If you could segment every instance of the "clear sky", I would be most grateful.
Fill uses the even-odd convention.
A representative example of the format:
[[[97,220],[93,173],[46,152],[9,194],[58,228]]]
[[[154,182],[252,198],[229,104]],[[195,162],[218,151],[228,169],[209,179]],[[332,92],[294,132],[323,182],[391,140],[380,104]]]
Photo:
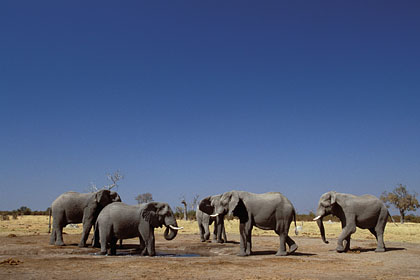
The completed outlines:
[[[135,204],[134,196],[150,191],[156,201],[168,201],[173,207],[180,206],[180,196],[190,200],[197,194],[202,198],[234,189],[255,192],[280,191],[290,199],[299,213],[315,210],[320,194],[330,190],[356,194],[370,193],[377,196],[401,183],[413,191],[420,191],[420,1],[128,1],[27,1],[4,0],[0,4],[0,210],[10,210],[25,206],[35,210],[45,210],[58,195],[69,190],[85,192],[91,181],[100,186],[107,183],[105,174],[119,169],[125,177],[118,190],[125,203]]]

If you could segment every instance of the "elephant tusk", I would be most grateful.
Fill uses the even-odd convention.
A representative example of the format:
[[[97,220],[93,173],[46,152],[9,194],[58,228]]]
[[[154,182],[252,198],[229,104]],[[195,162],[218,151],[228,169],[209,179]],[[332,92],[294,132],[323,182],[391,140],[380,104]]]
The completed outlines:
[[[211,215],[209,216],[211,217],[216,217],[220,214],[213,214]]]
[[[318,216],[313,219],[315,221],[321,218],[321,216]]]
[[[180,230],[184,228],[182,227],[176,227],[172,225],[169,225],[170,228],[174,230]]]

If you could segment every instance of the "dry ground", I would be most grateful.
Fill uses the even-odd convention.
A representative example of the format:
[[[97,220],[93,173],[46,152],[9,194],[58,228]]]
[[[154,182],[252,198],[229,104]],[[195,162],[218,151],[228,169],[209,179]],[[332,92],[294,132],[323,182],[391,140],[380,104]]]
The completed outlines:
[[[352,242],[352,252],[340,254],[334,251],[339,224],[326,224],[326,230],[329,234],[330,244],[323,244],[319,237],[314,223],[304,223],[300,236],[291,235],[300,247],[294,255],[278,257],[273,255],[278,248],[278,238],[269,231],[253,230],[253,255],[248,257],[238,257],[239,241],[237,221],[227,222],[229,244],[201,243],[195,223],[191,222],[178,222],[187,229],[171,241],[164,241],[161,230],[156,233],[156,247],[159,257],[141,257],[136,254],[137,239],[125,240],[123,249],[119,250],[118,256],[101,256],[95,255],[98,249],[76,247],[80,237],[80,228],[67,228],[65,237],[66,246],[61,247],[48,245],[49,237],[46,232],[48,219],[44,217],[23,217],[16,220],[0,221],[0,279],[149,279],[338,279],[420,279],[420,225],[408,224],[396,226],[388,223],[385,239],[388,251],[384,253],[375,253],[375,240],[359,229]]]

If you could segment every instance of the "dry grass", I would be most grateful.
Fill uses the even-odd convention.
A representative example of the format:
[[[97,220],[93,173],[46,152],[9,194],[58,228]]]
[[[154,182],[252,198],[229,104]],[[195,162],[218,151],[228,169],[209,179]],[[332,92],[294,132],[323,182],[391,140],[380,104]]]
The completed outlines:
[[[36,235],[48,233],[48,216],[22,216],[15,220],[12,219],[4,221],[0,221],[0,236],[6,236],[10,234],[21,235]],[[398,226],[392,223],[388,223],[385,232],[385,241],[416,243],[420,243],[420,224],[412,223],[398,224]],[[319,230],[315,222],[302,222],[297,222],[297,226],[303,226],[299,235],[302,236],[320,238]],[[324,222],[327,239],[337,238],[341,231],[341,223]],[[194,221],[187,221],[179,220],[178,225],[185,228],[179,234],[199,234],[197,223]],[[351,235],[353,239],[371,240],[375,240],[373,235],[367,230],[363,230],[358,228],[355,234]],[[225,220],[225,225],[227,233],[233,233],[237,234],[239,230],[238,220],[233,220],[229,221]],[[253,228],[253,235],[257,236],[262,235],[275,235],[274,231],[269,231]],[[78,228],[65,227],[64,232],[70,234],[79,234],[83,231],[80,224]],[[291,225],[290,234],[294,236],[294,225]],[[155,233],[162,234],[164,229],[157,229]],[[213,226],[210,227],[212,231]]]

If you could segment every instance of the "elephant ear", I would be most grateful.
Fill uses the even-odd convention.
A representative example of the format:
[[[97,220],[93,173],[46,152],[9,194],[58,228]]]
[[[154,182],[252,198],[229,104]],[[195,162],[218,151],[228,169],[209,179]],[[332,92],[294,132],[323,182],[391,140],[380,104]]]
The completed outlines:
[[[111,202],[111,198],[110,191],[108,190],[101,190],[97,192],[96,191],[95,198],[96,202],[101,205],[104,206],[105,206]]]
[[[159,222],[159,218],[157,213],[158,211],[157,206],[156,208],[156,203],[152,202],[146,204],[141,212],[141,215],[144,219],[147,222],[155,228],[160,226]]]
[[[240,219],[240,223],[245,223],[248,221],[249,217],[246,205],[245,204],[239,195],[237,191],[232,191],[231,194],[229,202],[229,214],[232,214]]]
[[[234,191],[232,191],[230,195],[229,204],[229,214],[232,214],[239,205],[240,199],[238,193]]]
[[[331,206],[332,205],[336,203],[336,192],[335,191],[331,191],[330,194],[331,200],[330,198],[331,202]]]
[[[209,215],[213,214],[214,212],[214,208],[211,204],[211,196],[202,199],[199,205],[199,210],[200,210],[205,213]]]
[[[170,209],[169,205],[165,203],[162,203],[157,205],[157,215],[163,217],[167,215],[170,210]]]
[[[118,193],[113,191],[111,191],[110,194],[110,196],[112,200],[112,202],[120,202],[122,201]]]

